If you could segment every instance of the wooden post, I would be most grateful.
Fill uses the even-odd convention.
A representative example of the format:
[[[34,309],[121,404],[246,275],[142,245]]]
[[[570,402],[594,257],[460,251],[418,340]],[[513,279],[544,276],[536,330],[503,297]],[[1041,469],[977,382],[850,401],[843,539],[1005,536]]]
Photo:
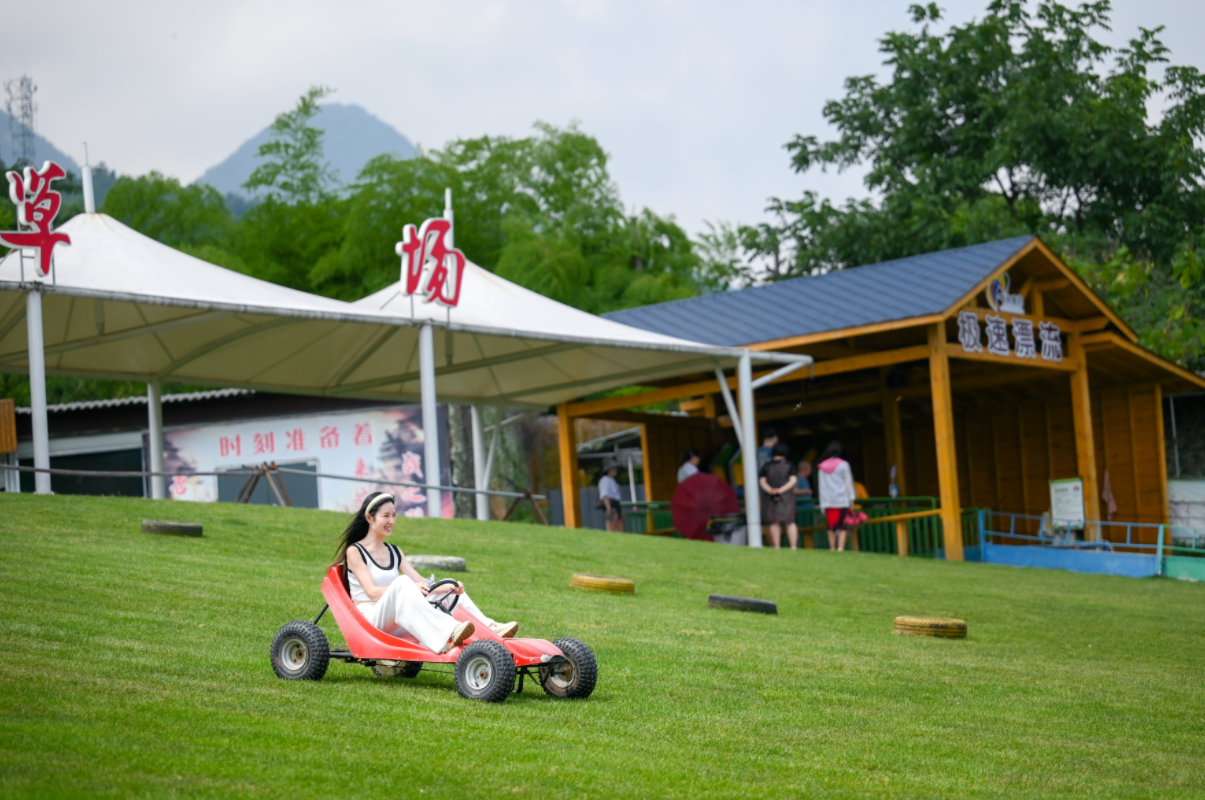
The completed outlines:
[[[15,415],[15,401],[11,399],[0,399],[0,455],[18,451],[18,446]]]
[[[576,455],[576,445],[574,429],[574,418],[569,415],[567,402],[557,405],[558,435],[564,524],[565,528],[577,528],[581,527],[579,474]]]
[[[938,322],[930,326],[928,332],[930,376],[933,409],[937,467],[940,491],[941,515],[946,560],[963,561],[961,521],[961,510],[955,444],[955,435],[948,355],[946,345],[945,322]]]
[[[904,467],[902,435],[899,410],[899,406],[895,399],[895,394],[889,391],[883,393],[882,408],[886,448],[889,463],[896,467],[896,484],[900,496],[907,496],[907,482]]]
[[[648,428],[647,424],[640,424],[640,430],[642,457],[642,468],[645,491],[645,503],[653,503],[652,478],[652,471],[651,467]],[[655,528],[653,512],[646,505],[646,531],[652,532]]]
[[[907,521],[900,520],[896,522],[896,531],[898,555],[906,558],[909,554],[909,544],[908,525]]]
[[[1078,333],[1073,332],[1068,335],[1068,353],[1076,362],[1077,368],[1071,375],[1072,402],[1078,471],[1083,483],[1085,515],[1088,520],[1100,520],[1100,498],[1097,479],[1095,450],[1087,360]],[[1096,526],[1086,526],[1085,539],[1097,540],[1101,538]]]
[[[1162,401],[1163,397],[1161,384],[1156,382],[1153,387],[1157,429],[1156,442],[1160,481],[1161,522],[1170,525],[1170,512],[1169,505],[1166,451]],[[1170,528],[1165,528],[1166,545],[1172,545]]]

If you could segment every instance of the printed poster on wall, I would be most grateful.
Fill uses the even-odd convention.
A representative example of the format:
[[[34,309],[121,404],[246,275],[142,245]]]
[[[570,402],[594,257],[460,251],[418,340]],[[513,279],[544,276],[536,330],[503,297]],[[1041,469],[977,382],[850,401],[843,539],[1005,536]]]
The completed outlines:
[[[1051,513],[1053,524],[1057,527],[1075,529],[1083,529],[1085,521],[1085,509],[1082,479],[1077,477],[1072,479],[1050,480],[1051,502]]]
[[[168,471],[218,472],[252,467],[267,462],[303,462],[316,473],[354,477],[360,481],[317,477],[317,505],[320,509],[350,512],[357,510],[366,495],[377,490],[395,494],[399,515],[427,516],[425,489],[390,485],[385,481],[409,481],[427,484],[421,408],[413,406],[228,422],[165,430],[165,466]],[[219,496],[217,476],[177,476],[169,480],[168,493],[175,499],[198,502],[218,502]],[[430,481],[450,486],[446,446],[442,451],[441,474]],[[445,491],[441,516],[453,517],[453,496]],[[446,434],[446,408],[439,407],[437,427]]]

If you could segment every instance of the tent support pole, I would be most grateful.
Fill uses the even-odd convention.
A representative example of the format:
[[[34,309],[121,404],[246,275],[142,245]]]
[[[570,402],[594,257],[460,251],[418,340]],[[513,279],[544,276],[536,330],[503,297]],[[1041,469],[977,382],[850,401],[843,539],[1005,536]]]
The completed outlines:
[[[433,334],[433,327],[429,323],[421,326],[419,332],[419,349],[421,397],[425,452],[425,479],[431,484],[438,485],[440,480],[440,455],[438,435]],[[435,488],[428,488],[427,493],[427,517],[442,517],[442,503],[441,492]]]
[[[148,417],[148,436],[150,467],[150,471],[160,473],[164,471],[163,427],[162,420],[161,387],[159,380],[152,380],[147,383]],[[150,476],[151,495],[152,499],[166,499],[166,493],[165,478],[162,474]]]
[[[760,497],[756,448],[756,430],[751,358],[749,352],[745,351],[740,358],[738,365],[738,390],[740,406],[740,420],[743,431],[741,438],[742,464],[743,468],[747,542],[750,547],[762,547],[761,526]]]
[[[489,489],[485,478],[486,470],[486,458],[484,444],[482,417],[482,407],[480,403],[473,403],[471,407],[471,430],[474,472],[474,488],[481,490]],[[476,517],[479,521],[489,521],[489,497],[482,494],[475,495]]]
[[[27,330],[34,458],[34,467],[41,469],[50,469],[48,437],[47,401],[45,377],[45,362],[41,287],[36,285],[26,294],[26,312]],[[34,475],[35,494],[51,494],[51,475],[37,471]]]

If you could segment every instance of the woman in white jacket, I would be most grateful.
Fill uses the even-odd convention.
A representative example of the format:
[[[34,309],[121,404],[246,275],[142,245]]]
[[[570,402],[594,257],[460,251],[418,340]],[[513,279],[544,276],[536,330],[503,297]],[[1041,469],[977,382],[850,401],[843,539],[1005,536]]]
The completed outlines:
[[[830,550],[844,551],[846,542],[846,517],[855,501],[856,495],[851,467],[848,462],[841,458],[842,449],[839,443],[835,441],[829,444],[817,466],[819,497],[819,507],[826,512],[829,546]]]

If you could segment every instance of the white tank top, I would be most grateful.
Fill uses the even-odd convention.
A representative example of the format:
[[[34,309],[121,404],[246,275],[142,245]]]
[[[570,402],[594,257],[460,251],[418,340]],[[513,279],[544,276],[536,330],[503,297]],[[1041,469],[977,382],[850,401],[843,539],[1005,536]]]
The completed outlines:
[[[357,542],[352,546],[358,549],[369,571],[375,586],[382,588],[386,587],[399,577],[401,556],[400,552],[393,544],[385,543],[390,555],[390,562],[386,567],[379,566],[365,548]],[[356,603],[372,601],[353,572],[348,568],[347,575],[351,599]]]

